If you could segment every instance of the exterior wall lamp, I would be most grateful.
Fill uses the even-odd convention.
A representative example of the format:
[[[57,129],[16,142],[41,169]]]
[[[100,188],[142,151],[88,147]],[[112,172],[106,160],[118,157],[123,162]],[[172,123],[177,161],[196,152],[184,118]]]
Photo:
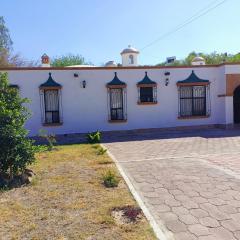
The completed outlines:
[[[165,86],[168,86],[169,82],[169,80],[170,72],[165,72],[164,74],[166,77],[165,82]]]
[[[82,87],[85,88],[86,88],[86,80],[83,80],[82,83]]]

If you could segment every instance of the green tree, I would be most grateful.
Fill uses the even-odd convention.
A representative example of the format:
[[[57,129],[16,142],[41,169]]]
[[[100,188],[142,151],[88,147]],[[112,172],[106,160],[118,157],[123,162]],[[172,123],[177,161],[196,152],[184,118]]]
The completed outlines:
[[[23,99],[19,96],[18,89],[9,86],[7,73],[0,73],[0,144],[1,148],[0,155],[0,172],[4,173],[9,175],[10,181],[16,175],[20,173],[25,170],[27,165],[31,164],[35,159],[34,155],[38,148],[33,145],[33,141],[27,138],[28,131],[24,127],[25,123],[30,116],[30,111],[23,105],[29,101],[27,99]]]
[[[91,63],[85,61],[84,57],[78,54],[74,55],[75,54],[67,54],[62,56],[53,58],[52,63],[51,61],[51,66],[56,67],[62,67],[76,65],[91,65]]]
[[[199,56],[204,58],[207,64],[211,65],[212,64],[220,64],[224,62],[240,62],[240,53],[236,54],[230,54],[213,52],[209,54],[202,53],[198,53],[193,51],[194,52],[189,53],[187,57],[181,60],[177,60],[171,64],[169,65],[173,66],[190,65],[194,57]],[[162,66],[166,65],[166,62],[162,62],[162,63],[156,65],[158,66]]]
[[[13,43],[10,36],[9,31],[5,24],[4,18],[1,15],[0,17],[0,49],[5,49],[9,51],[12,49],[12,45]]]

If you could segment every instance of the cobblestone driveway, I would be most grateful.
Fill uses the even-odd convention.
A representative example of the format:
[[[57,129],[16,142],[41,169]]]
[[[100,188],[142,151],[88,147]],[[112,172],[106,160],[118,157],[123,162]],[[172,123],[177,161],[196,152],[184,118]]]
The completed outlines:
[[[123,169],[154,218],[166,235],[166,239],[187,240],[225,240],[240,239],[240,130],[225,130],[209,129],[211,130],[176,132],[152,132],[139,134],[113,135],[107,139],[105,145],[115,157]]]

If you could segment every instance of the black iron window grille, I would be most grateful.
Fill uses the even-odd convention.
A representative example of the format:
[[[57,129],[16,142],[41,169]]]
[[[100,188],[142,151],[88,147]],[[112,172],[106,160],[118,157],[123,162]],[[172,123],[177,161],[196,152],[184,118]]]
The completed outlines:
[[[157,101],[157,87],[155,86],[138,86],[138,102],[141,103],[156,103]]]
[[[124,107],[123,100],[123,89],[121,88],[111,88],[110,91],[110,120],[124,120],[124,110],[123,105]]]
[[[153,102],[153,87],[140,87],[140,102]]]
[[[59,105],[59,91],[57,90],[44,90],[44,95],[45,113],[45,123],[60,123]]]
[[[179,89],[180,106],[180,110],[179,113],[180,117],[197,116],[205,116],[209,114],[208,103],[208,94],[209,90],[208,86],[180,86]]]

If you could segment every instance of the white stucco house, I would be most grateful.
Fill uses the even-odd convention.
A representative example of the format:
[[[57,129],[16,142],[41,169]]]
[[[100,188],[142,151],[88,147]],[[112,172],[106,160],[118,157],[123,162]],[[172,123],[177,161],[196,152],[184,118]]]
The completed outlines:
[[[31,102],[28,106],[32,112],[32,118],[25,124],[31,136],[37,135],[40,129],[47,129],[50,133],[59,134],[82,133],[99,130],[106,131],[164,128],[169,128],[199,126],[232,126],[240,122],[240,64],[233,64],[225,63],[218,65],[205,65],[204,59],[197,57],[191,66],[183,66],[179,67],[165,66],[160,67],[152,66],[138,66],[138,59],[139,51],[130,46],[121,52],[122,60],[121,66],[110,60],[104,67],[84,66],[76,66],[60,68],[54,68],[49,66],[49,58],[44,54],[42,58],[42,67],[10,68],[0,69],[0,72],[8,72],[11,85],[18,88],[21,96],[29,98]]]

